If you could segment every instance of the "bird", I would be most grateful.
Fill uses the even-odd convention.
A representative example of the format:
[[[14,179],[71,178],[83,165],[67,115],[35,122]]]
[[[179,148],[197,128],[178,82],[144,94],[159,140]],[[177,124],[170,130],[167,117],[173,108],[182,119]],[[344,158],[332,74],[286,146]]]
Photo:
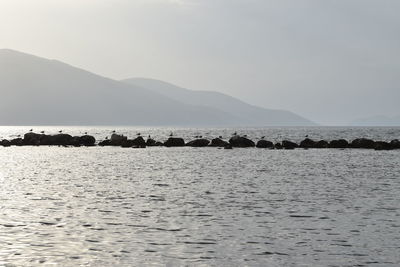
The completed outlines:
[[[115,129],[114,131],[113,129],[112,133],[116,133]]]
[[[236,130],[233,134],[235,137],[237,134]]]
[[[60,133],[62,133],[62,130],[57,131]]]
[[[46,132],[44,131],[39,132],[43,134]]]
[[[87,135],[87,132],[83,133],[86,135]]]
[[[142,134],[140,133],[135,134],[138,136],[139,136]]]
[[[219,136],[220,139],[222,139],[222,136]]]
[[[247,135],[242,136],[246,138],[247,138]]]
[[[33,129],[30,129],[29,132],[33,132]]]
[[[148,136],[149,140],[151,137],[149,134]]]
[[[172,137],[173,135],[172,131],[169,136]]]
[[[262,136],[261,139],[265,139],[265,136]]]
[[[305,135],[306,138],[308,138],[308,135]]]
[[[105,137],[105,140],[108,140],[108,137]]]
[[[204,136],[200,135],[199,138],[202,138]]]

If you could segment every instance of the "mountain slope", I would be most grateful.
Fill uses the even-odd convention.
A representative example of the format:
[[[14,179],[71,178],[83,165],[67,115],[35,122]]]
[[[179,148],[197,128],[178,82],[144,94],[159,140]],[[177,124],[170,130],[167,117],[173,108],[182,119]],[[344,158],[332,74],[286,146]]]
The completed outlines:
[[[0,49],[0,125],[32,125],[36,124],[59,125],[80,125],[84,124],[91,125],[216,125],[235,124],[239,119],[233,115],[214,108],[185,104],[152,91],[103,77],[71,66],[55,60],[49,60],[7,49]]]
[[[133,85],[139,86],[169,97],[175,100],[192,105],[203,106],[219,109],[227,113],[233,114],[248,125],[253,125],[266,126],[270,125],[301,126],[308,126],[316,124],[300,116],[288,111],[282,110],[275,110],[262,108],[250,105],[228,95],[217,92],[207,91],[196,91],[185,89],[159,80],[140,78],[133,78],[131,79],[123,80],[123,82]]]

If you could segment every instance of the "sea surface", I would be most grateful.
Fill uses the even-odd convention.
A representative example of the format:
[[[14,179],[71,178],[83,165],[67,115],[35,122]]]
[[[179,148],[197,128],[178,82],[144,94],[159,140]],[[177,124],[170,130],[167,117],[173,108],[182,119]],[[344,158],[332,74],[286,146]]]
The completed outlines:
[[[154,147],[143,149],[112,147],[0,147],[0,266],[400,266],[400,150],[380,151],[357,149],[302,149],[290,150],[194,148],[185,147],[177,148]],[[24,127],[0,127],[0,138],[13,138],[32,129],[37,132],[56,133],[60,130],[75,135],[87,132],[101,141],[114,130],[133,138],[139,133],[164,141],[171,132],[176,136],[184,137],[188,141],[199,135],[209,138],[221,136],[226,139],[235,131],[256,140],[262,136],[271,141],[291,140],[298,142],[306,135],[314,139],[324,139],[368,137],[377,140],[400,139],[400,127],[386,127],[374,128],[362,127],[228,128],[156,128],[134,127],[55,127],[28,126]]]

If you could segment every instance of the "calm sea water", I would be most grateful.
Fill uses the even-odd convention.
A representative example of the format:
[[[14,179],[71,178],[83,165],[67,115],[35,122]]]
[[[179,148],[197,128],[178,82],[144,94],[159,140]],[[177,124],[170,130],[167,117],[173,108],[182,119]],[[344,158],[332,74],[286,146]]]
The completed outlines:
[[[400,266],[400,151],[380,151],[356,149],[286,150],[196,148],[169,148],[157,147],[142,149],[111,147],[70,148],[49,147],[0,147],[0,265],[17,266],[258,266]],[[116,127],[116,131],[132,137],[138,132],[164,141],[172,130],[175,135],[191,139],[195,135],[228,137],[235,131],[255,139],[265,135],[269,140],[280,141],[284,138],[299,142],[307,133],[311,138],[320,139],[368,137],[378,140],[400,139],[400,128],[290,128],[202,129],[130,128]],[[60,130],[74,134],[90,133],[101,139],[110,134],[112,127],[0,127],[0,138],[11,138],[32,128],[50,133]]]

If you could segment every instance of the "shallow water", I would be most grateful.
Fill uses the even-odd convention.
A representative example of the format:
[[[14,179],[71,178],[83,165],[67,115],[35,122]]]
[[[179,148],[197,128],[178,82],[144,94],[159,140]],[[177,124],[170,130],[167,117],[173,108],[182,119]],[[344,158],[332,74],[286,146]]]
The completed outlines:
[[[288,150],[193,148],[153,148],[139,149],[112,147],[69,148],[47,147],[0,147],[0,265],[11,264],[18,266],[52,265],[67,266],[185,266],[400,266],[400,151],[380,151],[356,149]],[[303,137],[306,132],[326,138],[333,136],[342,130],[329,128],[319,131],[313,128],[301,130],[270,130],[294,140]],[[220,134],[214,129],[151,129],[138,128],[144,133],[149,132],[160,137],[172,130],[188,137],[194,134]],[[390,140],[398,137],[398,128],[361,128],[375,139]],[[265,135],[266,129],[244,129],[249,136]],[[107,134],[111,128],[96,128],[98,135]],[[344,135],[362,137],[360,133],[347,130]],[[11,131],[0,127],[0,132],[5,136]],[[138,129],[126,129],[132,137]],[[67,132],[79,131],[83,128],[69,128]],[[227,134],[233,129],[224,129]]]

